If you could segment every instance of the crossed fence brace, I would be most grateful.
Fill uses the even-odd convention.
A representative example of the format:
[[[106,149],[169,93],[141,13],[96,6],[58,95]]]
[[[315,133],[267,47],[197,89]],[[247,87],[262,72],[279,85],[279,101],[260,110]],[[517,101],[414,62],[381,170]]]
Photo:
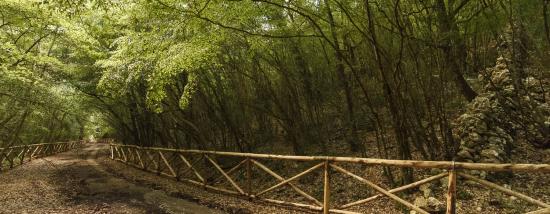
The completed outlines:
[[[15,167],[31,161],[33,159],[48,156],[73,149],[79,145],[84,141],[70,141],[72,142],[49,143],[35,144],[16,146],[8,147],[4,148],[0,148],[0,172],[6,169],[12,169]]]
[[[366,203],[385,196],[419,213],[428,214],[427,211],[409,202],[395,194],[448,176],[447,205],[446,214],[456,213],[456,186],[457,176],[473,181],[487,188],[499,191],[543,208],[528,214],[550,213],[550,205],[541,201],[463,172],[460,170],[507,171],[518,171],[550,173],[550,164],[503,164],[469,163],[442,161],[427,161],[393,160],[345,157],[305,156],[288,156],[278,155],[192,150],[184,150],[161,148],[143,147],[128,145],[110,144],[111,158],[133,166],[139,168],[205,188],[230,194],[244,196],[254,200],[308,209],[325,213],[333,213],[356,214],[357,212],[345,210]],[[434,168],[447,170],[446,171],[403,186],[388,190],[370,181],[343,168],[337,163],[354,163],[372,165],[417,168]],[[369,186],[379,193],[370,197],[342,205],[336,206],[330,204],[330,177],[334,170]],[[265,165],[259,162],[260,159],[306,161],[315,162],[315,165],[289,178],[285,178],[275,172]],[[297,186],[294,181],[317,170],[322,170],[323,178],[323,202],[317,199]],[[253,191],[251,181],[251,172],[253,166],[276,178],[279,183],[259,191]],[[267,198],[262,196],[286,185],[311,203],[309,204]],[[222,176],[212,179],[205,178],[195,166],[200,161],[205,161],[215,168]],[[226,171],[210,156],[219,156],[244,158],[238,164]],[[243,167],[245,167],[245,187],[244,189],[230,176]],[[213,186],[224,179],[231,185],[232,189]],[[181,176],[191,171],[195,179]],[[200,155],[193,162],[189,161],[189,157],[193,155]],[[185,171],[181,171],[181,165],[185,165]],[[180,165],[175,164],[176,160],[181,161]]]

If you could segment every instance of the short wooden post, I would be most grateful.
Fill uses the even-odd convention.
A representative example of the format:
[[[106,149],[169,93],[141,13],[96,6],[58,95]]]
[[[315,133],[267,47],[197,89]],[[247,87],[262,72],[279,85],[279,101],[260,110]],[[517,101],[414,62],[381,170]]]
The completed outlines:
[[[26,147],[22,147],[21,149],[20,147],[21,151],[18,155],[14,157],[14,162],[17,161],[18,158],[20,161],[19,165],[20,164],[21,165],[23,164],[22,160],[23,160],[22,156],[23,157],[26,150]]]
[[[113,145],[110,145],[111,159],[114,160],[114,152]]]
[[[127,153],[128,153],[127,155],[129,159],[129,163],[134,163],[135,165],[136,161],[135,157],[134,152],[133,154],[130,147],[127,147]]]
[[[34,158],[36,153],[40,147],[41,146],[35,146],[33,151],[30,155],[29,160],[30,161]]]
[[[125,162],[127,163],[128,161],[128,159],[124,151],[124,147],[120,147],[120,150],[122,154],[124,161]]]
[[[160,165],[161,161],[161,157],[162,156],[158,155],[157,169],[155,170],[157,170],[157,174],[160,175],[161,173],[161,163]],[[153,155],[154,157],[154,154]]]
[[[20,158],[20,165],[24,164],[24,160],[27,152],[29,150],[28,146],[25,146],[22,151]]]
[[[29,148],[29,150],[27,154],[28,156],[28,161],[30,162],[32,159],[32,157],[37,148],[37,146],[31,145]]]
[[[203,158],[205,163],[204,163],[206,167],[208,166],[207,163],[208,160],[207,159],[208,156],[206,154],[202,154],[202,158]],[[207,184],[208,186],[208,181],[205,179],[202,180],[203,184],[203,188],[206,189]]]
[[[135,151],[137,157],[138,157],[140,164],[143,169],[146,169],[145,165],[143,161],[139,152],[139,149],[135,148],[134,152]]]
[[[249,158],[247,158],[246,163],[246,181],[247,179],[246,187],[246,191],[248,194],[248,196],[251,196],[252,194],[251,174],[251,159]]]
[[[323,205],[323,214],[328,214],[330,209],[330,203],[329,205],[330,199],[330,169],[329,162],[327,161],[325,161],[324,168],[324,178]]]
[[[3,167],[4,157],[4,153],[6,149],[2,149],[4,148],[0,149],[0,172],[2,171]]]
[[[14,167],[14,161],[15,155],[10,156],[12,157],[8,156],[7,158],[9,162],[10,166],[10,169],[13,169]]]
[[[38,145],[40,146],[37,146],[37,150],[33,153],[32,157],[35,158],[33,157],[37,157],[39,158],[43,150],[43,146],[42,145]]]
[[[453,162],[453,166],[449,171],[448,189],[447,194],[447,203],[446,214],[455,214],[456,212],[456,172],[454,166],[454,160]]]
[[[122,160],[122,156],[120,150],[120,145],[119,147],[118,145],[114,147],[116,154],[115,160],[116,159]]]

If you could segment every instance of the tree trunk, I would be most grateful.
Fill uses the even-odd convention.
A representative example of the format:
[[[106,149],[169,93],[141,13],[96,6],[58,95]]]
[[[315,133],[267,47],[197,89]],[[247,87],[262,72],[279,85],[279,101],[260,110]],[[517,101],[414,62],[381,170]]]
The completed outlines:
[[[440,45],[445,56],[446,68],[453,75],[455,83],[464,97],[469,101],[471,101],[477,96],[477,92],[474,91],[463,76],[463,72],[467,69],[465,65],[467,55],[466,50],[466,46],[461,36],[454,18],[455,14],[449,14],[449,10],[447,8],[444,0],[437,0],[435,8],[438,16],[439,35],[444,36]]]

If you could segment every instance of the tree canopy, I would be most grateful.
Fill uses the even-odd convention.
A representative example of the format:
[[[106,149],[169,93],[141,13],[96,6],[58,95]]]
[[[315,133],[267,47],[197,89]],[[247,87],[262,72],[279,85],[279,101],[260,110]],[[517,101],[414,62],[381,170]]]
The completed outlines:
[[[383,0],[249,0],[235,1],[213,0],[83,0],[75,1],[47,0],[5,0],[0,3],[0,146],[68,140],[92,136],[96,138],[111,137],[127,144],[249,152],[337,155],[341,154],[383,158],[439,160],[453,158],[470,136],[464,122],[457,121],[462,114],[476,115],[480,97],[487,98],[486,68],[493,68],[499,57],[506,58],[514,93],[504,98],[513,100],[500,114],[483,112],[489,116],[517,114],[522,116],[505,121],[519,125],[509,129],[503,128],[517,139],[526,139],[536,146],[549,146],[550,114],[548,109],[550,36],[548,1],[460,0]],[[535,82],[529,90],[525,83],[530,77]],[[498,93],[506,87],[488,91]],[[497,100],[503,96],[488,96]]]

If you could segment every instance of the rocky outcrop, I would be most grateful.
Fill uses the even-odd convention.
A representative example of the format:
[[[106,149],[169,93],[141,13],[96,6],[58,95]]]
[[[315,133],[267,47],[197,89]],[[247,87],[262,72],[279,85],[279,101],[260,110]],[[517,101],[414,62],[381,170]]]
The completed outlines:
[[[457,131],[460,141],[460,147],[457,155],[461,161],[477,162],[496,163],[505,162],[507,158],[506,152],[513,141],[512,133],[515,127],[508,119],[507,112],[506,97],[514,93],[514,87],[511,81],[510,73],[503,58],[499,58],[495,67],[487,69],[479,77],[481,82],[485,84],[483,93],[481,93],[469,104],[466,112],[457,119]]]
[[[544,77],[545,73],[529,67],[529,39],[520,21],[515,21],[500,37],[501,41],[497,50],[500,56],[497,60],[495,66],[481,71],[478,78],[483,87],[481,92],[468,106],[466,112],[459,117],[455,124],[455,133],[460,143],[456,158],[461,161],[474,162],[500,163],[509,161],[509,151],[514,147],[516,139],[524,139],[536,146],[543,147],[550,147],[550,112],[549,91],[550,82]]]
[[[511,62],[503,57],[499,57],[495,66],[480,73],[479,79],[484,85],[482,93],[469,104],[466,112],[460,116],[456,122],[456,133],[460,142],[460,147],[457,154],[458,160],[470,162],[500,163],[507,162],[509,155],[508,151],[513,147],[516,136],[520,135],[533,142],[543,142],[548,136],[548,129],[550,125],[550,109],[544,98],[544,90],[539,81],[532,76],[521,80],[521,88],[517,86],[509,66]]]

